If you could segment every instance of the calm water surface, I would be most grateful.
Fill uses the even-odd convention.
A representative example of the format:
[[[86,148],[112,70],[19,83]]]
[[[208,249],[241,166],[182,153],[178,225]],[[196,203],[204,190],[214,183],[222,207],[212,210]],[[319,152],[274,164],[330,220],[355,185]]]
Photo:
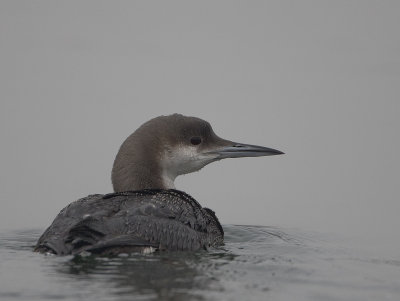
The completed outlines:
[[[225,225],[226,245],[216,250],[195,252],[160,253],[145,255],[125,255],[116,257],[72,256],[61,257],[33,253],[32,248],[43,230],[10,231],[0,233],[0,300],[257,300],[400,300],[400,261],[392,258],[370,257],[346,246],[346,241],[327,239],[328,235],[304,233],[299,231],[266,227]]]

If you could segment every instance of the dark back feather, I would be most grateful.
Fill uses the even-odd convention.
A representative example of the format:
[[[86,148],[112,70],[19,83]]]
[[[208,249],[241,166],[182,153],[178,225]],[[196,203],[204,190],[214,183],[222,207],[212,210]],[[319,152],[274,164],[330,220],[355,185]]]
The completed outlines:
[[[119,192],[105,195],[93,195],[77,200],[66,207],[60,212],[51,225],[40,238],[35,249],[42,252],[50,252],[61,255],[76,254],[85,251],[98,254],[104,254],[135,251],[141,251],[150,247],[159,250],[197,250],[219,245],[223,243],[223,230],[213,211],[203,207],[194,199],[182,191],[174,190],[151,189],[138,191]]]

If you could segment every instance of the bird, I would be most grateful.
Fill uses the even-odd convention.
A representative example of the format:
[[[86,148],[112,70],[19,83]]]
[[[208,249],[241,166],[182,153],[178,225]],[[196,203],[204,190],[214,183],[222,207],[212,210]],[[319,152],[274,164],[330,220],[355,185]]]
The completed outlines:
[[[52,223],[39,238],[34,251],[59,255],[95,254],[104,255],[115,255],[134,252],[149,253],[160,251],[194,251],[223,245],[224,231],[214,211],[203,207],[190,195],[175,188],[174,183],[176,177],[196,171],[213,162],[227,158],[252,157],[279,155],[284,153],[271,148],[235,142],[221,138],[215,134],[209,122],[196,117],[190,117],[179,114],[155,117],[144,123],[123,142],[114,161],[111,178],[114,192],[106,194],[93,194],[73,202],[60,211]]]

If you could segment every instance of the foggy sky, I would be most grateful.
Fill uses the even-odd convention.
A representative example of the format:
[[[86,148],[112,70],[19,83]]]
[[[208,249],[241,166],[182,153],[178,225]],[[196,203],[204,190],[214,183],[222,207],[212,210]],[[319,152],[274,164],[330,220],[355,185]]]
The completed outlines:
[[[62,208],[72,201],[92,193],[111,192],[110,174],[113,161],[120,145],[127,136],[148,119],[176,112],[209,120],[218,136],[240,142],[261,145],[285,151],[285,156],[225,160],[208,166],[199,172],[177,178],[176,187],[189,193],[203,205],[214,209],[223,224],[250,224],[292,227],[378,238],[390,244],[391,237],[398,237],[399,222],[400,84],[400,2],[394,1],[5,1],[0,1],[0,122],[1,152],[0,160],[0,228],[46,228]]]

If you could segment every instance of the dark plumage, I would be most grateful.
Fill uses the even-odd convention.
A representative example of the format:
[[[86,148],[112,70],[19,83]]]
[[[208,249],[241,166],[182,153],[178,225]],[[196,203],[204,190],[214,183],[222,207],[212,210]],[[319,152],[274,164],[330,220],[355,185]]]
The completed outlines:
[[[72,203],[62,210],[51,225],[44,233],[39,240],[36,247],[37,251],[54,253],[59,255],[76,254],[86,251],[97,254],[116,254],[122,252],[142,251],[149,247],[159,250],[197,250],[219,245],[223,243],[223,230],[214,212],[206,208],[202,208],[198,202],[185,193],[177,190],[143,190],[105,195],[91,195]]]

